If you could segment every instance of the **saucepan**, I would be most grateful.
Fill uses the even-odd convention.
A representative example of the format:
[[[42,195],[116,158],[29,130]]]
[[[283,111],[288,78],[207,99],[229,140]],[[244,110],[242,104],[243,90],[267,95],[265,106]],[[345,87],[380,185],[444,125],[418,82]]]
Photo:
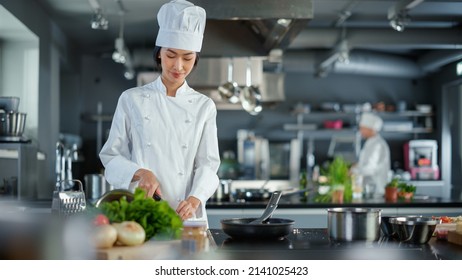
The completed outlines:
[[[221,220],[222,230],[228,235],[236,239],[278,239],[283,238],[290,234],[294,224],[294,220],[277,218],[270,218],[277,207],[277,204],[282,194],[280,191],[274,191],[261,218],[239,218],[223,219]]]
[[[330,208],[328,211],[328,230],[330,239],[336,241],[355,241],[359,240],[368,241],[376,241],[379,239],[380,235],[381,209],[365,208]]]

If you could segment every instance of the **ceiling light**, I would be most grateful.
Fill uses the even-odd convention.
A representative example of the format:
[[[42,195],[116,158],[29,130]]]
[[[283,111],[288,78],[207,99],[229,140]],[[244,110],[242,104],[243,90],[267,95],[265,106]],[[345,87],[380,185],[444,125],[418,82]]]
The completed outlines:
[[[282,26],[286,28],[289,26],[292,21],[291,19],[287,19],[281,18],[277,20],[277,23]]]
[[[408,12],[424,1],[425,0],[401,0],[394,5],[389,8],[388,13],[388,19],[391,27],[397,31],[402,32],[405,28],[411,21],[411,19]]]
[[[101,30],[107,30],[108,28],[108,21],[104,16],[101,11],[102,10],[99,10],[94,13],[94,14],[91,21],[91,27],[92,29]]]
[[[407,13],[406,11],[401,11],[400,13],[395,15],[394,17],[390,19],[390,26],[395,30],[401,32],[403,32],[405,28],[411,21],[410,17]]]

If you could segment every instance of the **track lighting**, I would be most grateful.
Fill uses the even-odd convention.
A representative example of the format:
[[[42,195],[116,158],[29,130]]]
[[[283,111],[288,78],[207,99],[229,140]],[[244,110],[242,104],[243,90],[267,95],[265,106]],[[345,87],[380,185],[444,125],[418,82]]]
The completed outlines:
[[[92,29],[101,30],[107,30],[109,22],[108,21],[104,16],[101,11],[101,10],[98,9],[94,14],[91,21],[91,27]]]
[[[411,22],[411,18],[408,13],[412,9],[425,0],[401,0],[394,5],[389,8],[388,13],[388,19],[391,27],[396,31],[403,32],[406,26]]]
[[[403,32],[406,26],[411,22],[411,18],[410,17],[407,13],[407,11],[400,11],[399,13],[394,15],[390,20],[390,26],[395,30],[401,32]]]

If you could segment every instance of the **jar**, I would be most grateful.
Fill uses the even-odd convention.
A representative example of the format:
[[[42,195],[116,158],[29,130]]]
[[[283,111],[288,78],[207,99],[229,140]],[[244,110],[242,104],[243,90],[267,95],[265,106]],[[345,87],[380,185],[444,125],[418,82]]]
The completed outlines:
[[[184,254],[193,254],[208,251],[209,245],[207,234],[207,222],[204,220],[187,220],[183,222],[182,243],[182,250]]]

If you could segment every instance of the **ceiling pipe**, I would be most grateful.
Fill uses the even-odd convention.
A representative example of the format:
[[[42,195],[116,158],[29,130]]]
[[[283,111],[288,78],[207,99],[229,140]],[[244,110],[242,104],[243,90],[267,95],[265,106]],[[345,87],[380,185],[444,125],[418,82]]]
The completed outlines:
[[[426,54],[419,58],[417,62],[424,72],[430,73],[436,71],[442,67],[451,63],[456,62],[462,59],[462,50],[436,50],[438,51],[433,51]]]
[[[399,56],[367,51],[352,50],[349,56],[349,63],[335,63],[329,71],[332,73],[343,73],[365,75],[381,76],[403,78],[415,78],[422,77],[424,74],[415,61]],[[321,58],[325,57],[329,51],[291,51],[285,53],[283,59],[283,66],[284,72],[306,72],[316,74],[317,69],[316,67],[319,63]]]

